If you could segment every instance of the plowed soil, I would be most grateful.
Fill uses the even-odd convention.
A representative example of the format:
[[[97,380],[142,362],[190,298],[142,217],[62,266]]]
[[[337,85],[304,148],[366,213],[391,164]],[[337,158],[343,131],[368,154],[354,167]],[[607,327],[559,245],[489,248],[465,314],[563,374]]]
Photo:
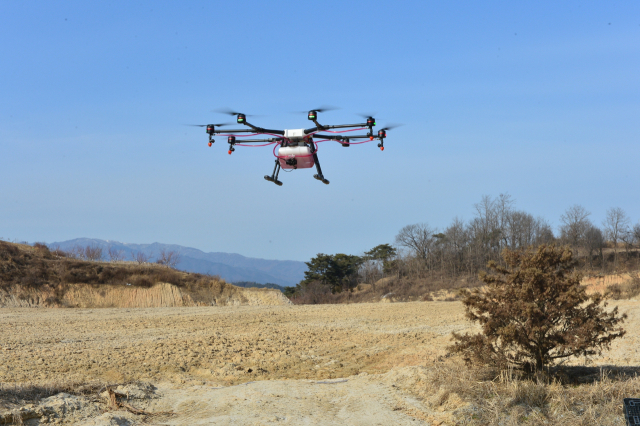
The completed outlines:
[[[452,302],[381,303],[375,304],[302,306],[121,309],[0,309],[0,320],[3,330],[0,340],[0,376],[2,382],[33,382],[67,380],[77,381],[102,380],[111,381],[185,379],[198,378],[232,384],[253,380],[345,377],[363,372],[384,372],[395,366],[423,364],[442,354],[452,331],[463,330],[471,326],[464,321],[461,303]]]
[[[113,383],[138,380],[163,385],[168,395],[180,389],[226,389],[226,399],[239,395],[234,389],[244,388],[270,395],[266,398],[296,412],[299,417],[304,410],[316,410],[287,393],[287,389],[297,389],[358,375],[360,379],[334,383],[324,403],[306,395],[313,407],[332,406],[331,398],[351,397],[351,392],[374,392],[357,398],[384,399],[383,384],[374,386],[376,374],[384,374],[399,367],[428,366],[445,356],[445,348],[450,342],[452,331],[472,330],[473,326],[464,319],[462,303],[457,302],[414,302],[346,305],[288,306],[245,306],[125,309],[0,309],[0,380],[3,384],[105,381]],[[640,355],[637,351],[640,335],[640,303],[636,301],[618,301],[621,311],[630,314],[626,326],[629,334],[614,344],[611,352],[593,361],[597,364],[637,365]],[[274,387],[271,391],[260,388],[246,382],[270,380]],[[349,389],[349,383],[362,383],[366,375],[367,390]],[[249,424],[238,418],[227,424]],[[392,403],[381,411],[392,413],[394,407]],[[413,416],[406,421],[418,421],[420,416]],[[188,424],[175,419],[169,424]]]

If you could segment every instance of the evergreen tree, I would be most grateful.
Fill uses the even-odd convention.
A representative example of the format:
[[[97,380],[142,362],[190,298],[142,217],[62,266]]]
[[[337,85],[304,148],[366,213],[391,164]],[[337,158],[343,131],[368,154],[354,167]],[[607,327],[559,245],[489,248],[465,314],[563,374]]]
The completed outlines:
[[[580,283],[581,276],[574,272],[575,263],[571,249],[542,245],[535,250],[523,251],[504,250],[503,257],[507,267],[498,266],[493,260],[487,265],[495,274],[480,273],[480,279],[488,286],[484,289],[464,290],[464,303],[467,318],[482,325],[482,334],[454,334],[455,344],[449,348],[450,352],[462,354],[468,362],[507,364],[534,369],[540,369],[562,358],[600,354],[604,350],[609,348],[612,341],[626,333],[619,325],[627,315],[619,315],[617,307],[608,311],[602,297],[599,293],[588,296]]]

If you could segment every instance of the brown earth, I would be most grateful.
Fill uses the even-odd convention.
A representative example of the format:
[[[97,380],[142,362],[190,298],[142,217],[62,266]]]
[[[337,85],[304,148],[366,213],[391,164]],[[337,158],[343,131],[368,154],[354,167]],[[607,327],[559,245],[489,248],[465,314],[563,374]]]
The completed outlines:
[[[425,391],[425,371],[444,359],[451,332],[471,330],[472,326],[464,318],[460,302],[413,302],[339,305],[291,306],[241,306],[135,309],[0,309],[0,389],[26,383],[48,386],[63,382],[87,383],[96,381],[107,383],[141,381],[155,384],[155,397],[139,403],[141,407],[153,412],[172,411],[175,415],[155,424],[437,424],[434,419],[447,423],[465,404],[444,398],[436,411],[430,409]],[[640,339],[640,303],[636,300],[614,302],[630,316],[626,324],[627,336],[615,342],[610,352],[589,362],[593,365],[639,366],[640,358],[637,349]],[[82,419],[90,424],[136,424],[138,415],[103,413],[95,408]],[[54,420],[62,424],[79,424],[79,418],[62,416]],[[0,412],[17,407],[6,401],[0,401]]]
[[[58,296],[58,305],[69,307],[90,308],[106,308],[110,307],[127,308],[171,307],[262,305],[288,305],[292,303],[278,290],[254,288],[242,288],[220,281],[216,281],[197,289],[189,291],[169,283],[159,283],[150,288],[137,286],[76,284],[67,284],[63,296]],[[49,301],[55,294],[55,289],[33,289],[29,288],[19,289],[13,288],[7,290],[0,288],[0,308],[18,308],[23,307],[36,308],[51,307]]]

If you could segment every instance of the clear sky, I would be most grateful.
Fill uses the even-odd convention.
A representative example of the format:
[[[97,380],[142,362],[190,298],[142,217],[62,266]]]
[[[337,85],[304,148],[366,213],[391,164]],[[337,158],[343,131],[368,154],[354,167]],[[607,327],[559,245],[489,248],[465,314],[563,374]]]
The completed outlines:
[[[316,2],[286,1],[230,1],[0,2],[0,238],[51,242],[86,236],[135,243],[163,242],[272,259],[307,260],[319,252],[359,254],[381,243],[391,243],[402,226],[423,221],[442,229],[456,216],[469,220],[481,195],[511,194],[518,207],[557,226],[561,215],[570,205],[581,204],[592,212],[591,220],[600,225],[609,207],[622,207],[636,224],[640,216],[640,1],[495,1],[473,2],[411,1],[328,1]],[[211,111],[224,107],[267,116],[254,118],[255,124],[273,128],[309,128],[306,114],[290,114],[324,104],[342,107],[319,116],[325,124],[358,122],[358,112],[375,112],[378,123],[401,122],[404,126],[389,132],[383,153],[372,143],[344,148],[334,142],[320,145],[319,156],[328,187],[312,178],[315,171],[308,169],[281,175],[282,188],[262,179],[273,169],[272,148],[239,148],[230,157],[223,137],[209,149],[204,129],[183,126],[187,123],[214,123],[234,119]]]

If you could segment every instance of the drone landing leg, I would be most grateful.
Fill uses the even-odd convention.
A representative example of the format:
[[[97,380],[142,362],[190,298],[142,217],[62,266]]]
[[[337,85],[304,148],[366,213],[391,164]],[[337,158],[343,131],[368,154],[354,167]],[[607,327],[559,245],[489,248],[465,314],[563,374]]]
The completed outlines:
[[[330,182],[324,178],[323,174],[322,173],[317,154],[314,151],[313,156],[316,167],[318,173],[313,176],[314,178],[323,182],[323,183],[328,185]]]
[[[275,162],[274,170],[273,171],[272,176],[265,175],[264,178],[265,180],[273,182],[278,186],[282,186],[282,182],[278,180],[278,177],[280,169],[280,164],[278,159],[276,159]]]

